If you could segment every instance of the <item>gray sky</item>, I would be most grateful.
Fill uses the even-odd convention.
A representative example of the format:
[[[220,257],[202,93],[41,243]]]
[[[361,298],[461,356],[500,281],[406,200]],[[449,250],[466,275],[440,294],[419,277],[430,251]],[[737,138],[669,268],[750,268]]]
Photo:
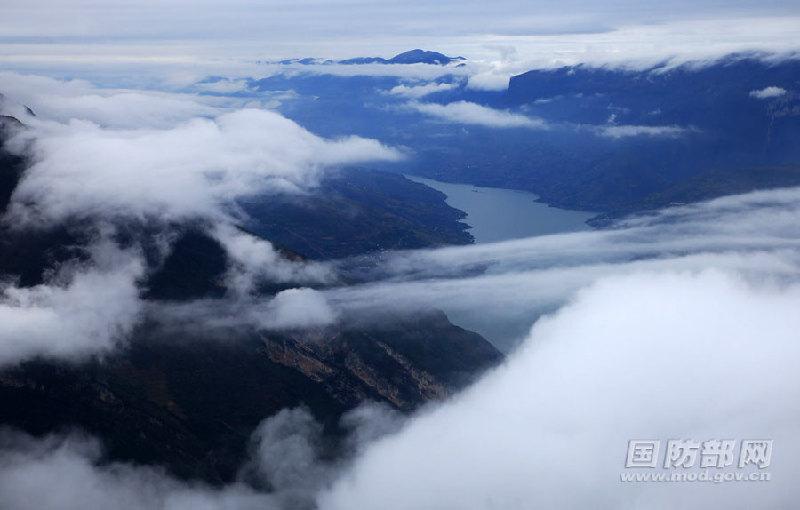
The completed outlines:
[[[229,1],[193,0],[113,0],[100,2],[85,0],[3,0],[0,21],[0,62],[11,65],[28,62],[91,60],[163,61],[236,58],[244,59],[301,56],[339,57],[376,54],[388,55],[414,47],[438,49],[474,58],[529,57],[534,53],[590,52],[596,46],[611,54],[645,44],[644,51],[676,51],[668,46],[676,42],[676,31],[689,27],[678,39],[692,45],[716,44],[715,36],[724,36],[724,43],[756,48],[796,44],[795,32],[786,32],[788,23],[798,25],[800,1],[750,0],[605,0],[509,0],[485,1],[309,0]],[[697,36],[706,37],[698,44]]]

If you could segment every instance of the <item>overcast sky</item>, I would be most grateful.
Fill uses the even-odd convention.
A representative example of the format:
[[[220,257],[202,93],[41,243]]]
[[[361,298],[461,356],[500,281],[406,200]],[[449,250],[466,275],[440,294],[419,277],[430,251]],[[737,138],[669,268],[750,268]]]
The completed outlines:
[[[795,50],[800,39],[800,2],[785,0],[601,0],[507,0],[487,1],[309,0],[229,1],[193,0],[112,0],[101,2],[85,0],[3,0],[0,21],[0,65],[17,68],[107,62],[191,63],[211,59],[248,59],[304,56],[339,57],[362,55],[389,55],[418,46],[485,60],[587,60],[618,57],[667,56],[689,52],[702,55],[742,49]]]

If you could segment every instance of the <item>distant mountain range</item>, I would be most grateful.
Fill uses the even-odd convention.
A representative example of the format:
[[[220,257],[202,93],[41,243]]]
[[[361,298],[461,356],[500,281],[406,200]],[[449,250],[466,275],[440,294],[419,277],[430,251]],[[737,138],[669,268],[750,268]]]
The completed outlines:
[[[316,132],[335,137],[349,132],[410,148],[414,155],[401,165],[389,165],[386,169],[442,180],[531,191],[551,205],[616,215],[752,189],[800,184],[800,59],[737,53],[713,62],[693,62],[678,66],[663,65],[641,70],[583,65],[533,70],[511,78],[507,90],[489,91],[471,89],[460,76],[441,76],[434,83],[443,85],[416,101],[444,106],[462,101],[539,120],[540,128],[488,126],[455,118],[434,118],[408,106],[409,96],[389,92],[424,83],[395,76],[276,75],[251,82],[252,95],[292,89],[300,97],[314,97],[314,101],[286,101],[280,112]]]
[[[347,65],[370,64],[418,64],[447,65],[453,63],[459,63],[467,60],[463,57],[450,57],[438,52],[419,49],[415,49],[398,54],[393,57],[388,59],[380,57],[358,57],[341,60],[336,60],[312,58],[308,57],[295,59],[285,59],[277,62],[286,65],[292,64],[311,65],[321,65],[342,64]]]

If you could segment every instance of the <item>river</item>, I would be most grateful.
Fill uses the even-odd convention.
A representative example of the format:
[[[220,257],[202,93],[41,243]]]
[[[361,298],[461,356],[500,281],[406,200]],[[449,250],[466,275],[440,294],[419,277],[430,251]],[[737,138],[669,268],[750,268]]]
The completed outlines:
[[[589,229],[585,222],[597,214],[591,212],[566,210],[553,207],[537,201],[537,195],[524,191],[441,182],[435,180],[406,175],[412,181],[424,184],[445,194],[447,204],[468,214],[464,221],[470,226],[469,232],[473,235],[476,243],[486,243],[555,233],[579,231]]]

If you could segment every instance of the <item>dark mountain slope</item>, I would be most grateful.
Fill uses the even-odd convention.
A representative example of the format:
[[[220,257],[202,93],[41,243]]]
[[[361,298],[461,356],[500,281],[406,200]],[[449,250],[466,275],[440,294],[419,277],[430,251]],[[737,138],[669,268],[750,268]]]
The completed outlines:
[[[669,69],[659,68],[637,71],[576,66],[554,70],[539,70],[512,77],[507,94],[509,104],[551,121],[611,128],[607,133],[612,134],[614,126],[636,126],[631,130],[641,135],[601,137],[597,146],[576,144],[586,158],[578,164],[567,162],[547,168],[532,161],[526,173],[529,188],[534,188],[547,201],[568,206],[610,211],[630,211],[664,204],[657,196],[667,192],[676,201],[691,201],[695,197],[750,191],[752,186],[771,185],[783,186],[800,184],[797,172],[774,172],[773,168],[800,165],[800,60],[769,62],[753,56],[733,55],[709,65],[686,65]],[[647,127],[681,129],[672,135],[647,134]],[[715,186],[701,185],[705,193],[692,193],[693,183],[716,180]],[[766,90],[773,90],[775,95],[760,96]]]
[[[126,350],[103,360],[71,365],[43,361],[31,362],[0,372],[0,422],[36,434],[78,427],[102,438],[112,459],[163,465],[178,476],[217,482],[231,481],[244,460],[250,435],[261,420],[284,408],[306,405],[325,426],[330,440],[338,438],[336,424],[341,414],[366,400],[383,402],[407,412],[426,402],[443,398],[501,359],[497,351],[481,337],[451,325],[441,313],[421,317],[398,319],[378,329],[334,330],[242,337],[164,337],[154,331],[139,331]]]
[[[231,481],[246,458],[250,435],[260,421],[282,409],[304,405],[325,425],[328,439],[335,444],[341,433],[336,427],[341,414],[366,400],[380,401],[407,413],[423,403],[446,397],[503,358],[483,337],[452,325],[443,314],[433,311],[423,315],[382,317],[379,328],[376,323],[266,334],[248,330],[218,331],[165,327],[149,320],[140,326],[120,349],[104,357],[77,362],[40,359],[0,368],[0,424],[38,435],[78,428],[100,438],[107,448],[108,459],[162,465],[179,477],[201,479],[214,483]],[[327,258],[391,247],[413,247],[471,241],[459,220],[462,214],[445,205],[443,195],[395,175],[353,170],[324,182],[316,193],[295,199],[245,203],[253,213],[253,225],[265,235],[282,234],[281,248],[292,250],[291,257]],[[161,304],[222,297],[225,290],[220,282],[229,262],[223,248],[205,232],[202,224],[167,225],[130,223],[118,226],[117,243],[142,247],[150,270],[140,289],[156,315]],[[65,261],[86,257],[85,246],[91,241],[92,229],[78,221],[46,230],[0,229],[0,278],[29,287],[43,282],[46,274]],[[24,160],[8,155],[0,168],[9,178],[2,181],[2,196],[10,197],[24,167]],[[161,261],[156,238],[165,235],[175,239],[172,252]],[[265,287],[265,296],[282,289]]]
[[[23,127],[19,120],[10,116],[0,115],[0,214],[5,212],[12,193],[20,178],[24,167],[24,161],[22,157],[9,153],[4,146],[5,141],[14,131]],[[2,102],[2,95],[0,95],[0,102]]]
[[[409,180],[400,175],[362,169],[349,169],[325,179],[319,188],[309,195],[287,195],[264,197],[242,203],[243,208],[254,219],[246,226],[250,231],[307,258],[318,259],[337,258],[390,249],[410,249],[453,244],[465,244],[473,241],[462,220],[465,214],[448,206],[442,193]]]

